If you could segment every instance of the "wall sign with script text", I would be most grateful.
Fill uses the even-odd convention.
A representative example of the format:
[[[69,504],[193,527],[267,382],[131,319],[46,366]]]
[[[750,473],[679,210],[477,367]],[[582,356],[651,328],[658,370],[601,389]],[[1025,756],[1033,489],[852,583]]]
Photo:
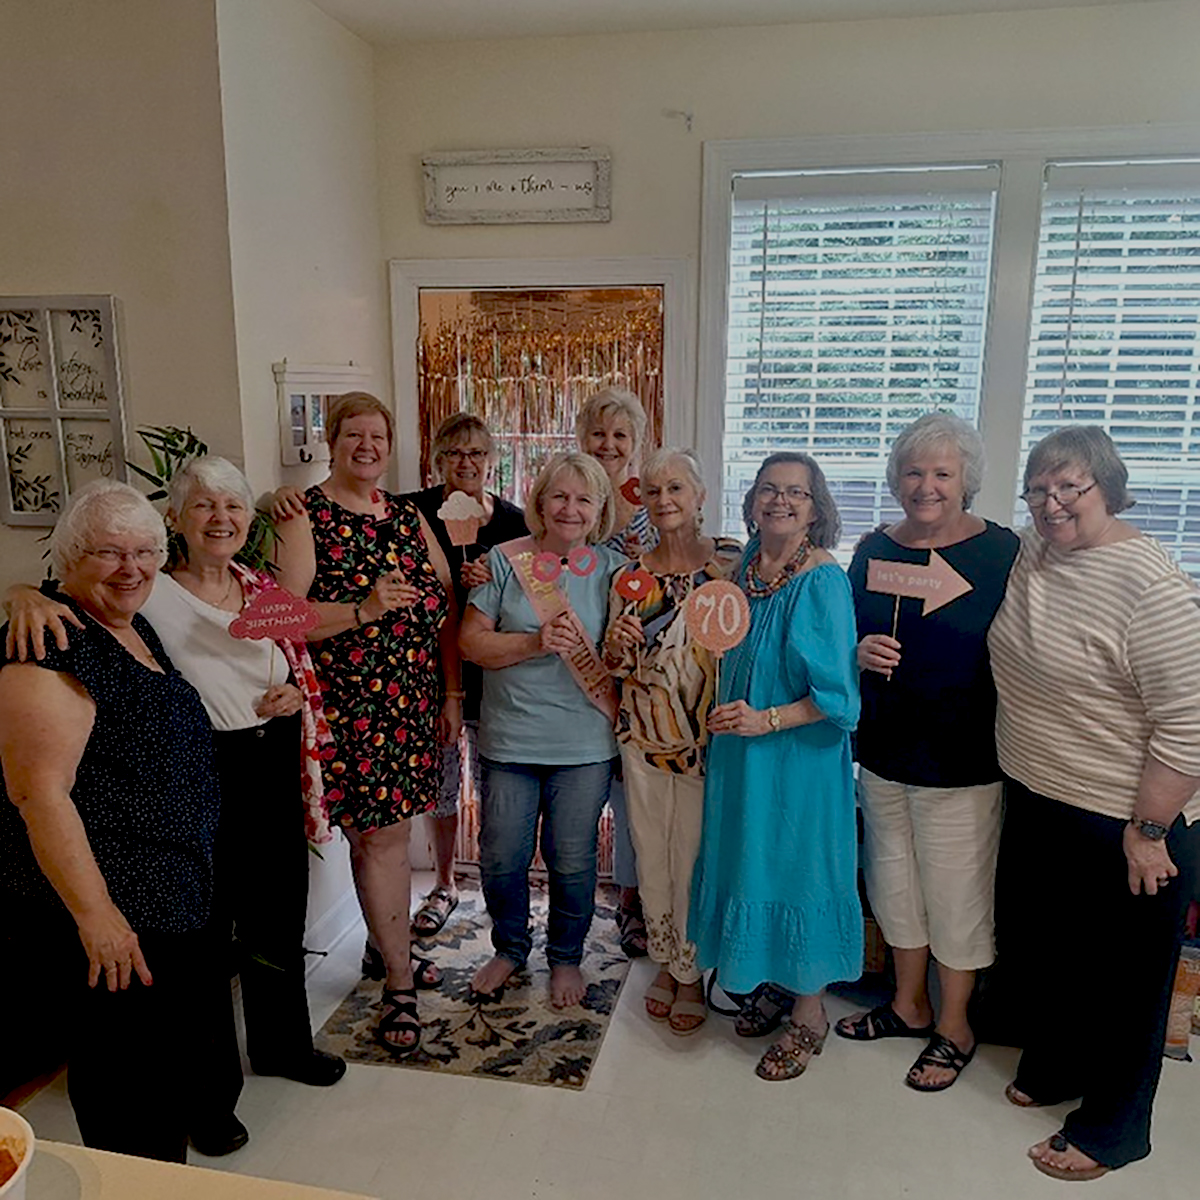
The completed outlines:
[[[434,153],[423,156],[426,222],[437,224],[484,223],[488,224],[609,221],[611,217],[611,157],[607,149],[592,147],[547,149]]]
[[[0,297],[0,445],[5,471],[0,497],[0,521],[13,526],[53,526],[70,495],[90,479],[102,478],[126,479],[122,394],[115,335],[113,298],[109,296],[68,296]]]

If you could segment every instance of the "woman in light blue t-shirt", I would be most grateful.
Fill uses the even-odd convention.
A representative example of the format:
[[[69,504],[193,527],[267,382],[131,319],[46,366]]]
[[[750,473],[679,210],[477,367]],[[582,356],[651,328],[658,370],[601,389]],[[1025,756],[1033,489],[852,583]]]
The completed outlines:
[[[498,994],[530,954],[528,871],[535,851],[539,814],[542,819],[541,851],[549,872],[550,907],[547,937],[552,1003],[559,1008],[579,1003],[586,991],[579,965],[594,909],[598,818],[608,796],[616,745],[613,729],[615,698],[597,649],[605,627],[610,578],[626,560],[600,543],[612,531],[614,504],[606,475],[595,459],[575,452],[555,455],[538,476],[528,503],[527,522],[534,536],[493,548],[487,557],[492,580],[472,590],[460,637],[463,656],[485,668],[478,740],[482,783],[480,851],[483,888],[493,927],[494,956],[475,975],[471,986],[482,995]]]

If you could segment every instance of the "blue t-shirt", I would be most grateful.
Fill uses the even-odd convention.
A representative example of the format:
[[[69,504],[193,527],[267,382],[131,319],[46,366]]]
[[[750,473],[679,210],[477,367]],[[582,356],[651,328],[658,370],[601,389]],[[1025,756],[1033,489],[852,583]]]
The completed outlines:
[[[542,655],[505,668],[484,671],[478,750],[481,756],[500,762],[563,766],[605,761],[618,753],[611,722],[586,697],[561,659],[555,655]],[[506,556],[495,547],[486,556],[493,580],[470,591],[469,604],[494,621],[497,632],[534,633],[541,628],[533,609]],[[590,576],[579,577],[564,568],[562,576],[570,603],[593,639],[599,644],[605,629],[611,576],[628,560],[605,546],[595,546],[600,561]]]

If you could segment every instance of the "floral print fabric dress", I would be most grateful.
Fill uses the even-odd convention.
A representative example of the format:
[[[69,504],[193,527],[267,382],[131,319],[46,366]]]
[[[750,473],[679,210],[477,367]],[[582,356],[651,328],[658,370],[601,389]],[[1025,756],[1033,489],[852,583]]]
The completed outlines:
[[[437,635],[449,611],[446,594],[429,558],[417,508],[410,499],[382,492],[388,512],[382,519],[344,509],[316,486],[305,493],[316,549],[317,570],[307,598],[316,602],[364,603],[380,576],[397,569],[423,594],[414,607],[390,611],[384,618],[327,638],[317,646],[314,658],[334,745],[321,749],[326,798],[332,823],[365,832],[387,826],[432,809],[438,796],[442,755],[440,721],[444,692]]]

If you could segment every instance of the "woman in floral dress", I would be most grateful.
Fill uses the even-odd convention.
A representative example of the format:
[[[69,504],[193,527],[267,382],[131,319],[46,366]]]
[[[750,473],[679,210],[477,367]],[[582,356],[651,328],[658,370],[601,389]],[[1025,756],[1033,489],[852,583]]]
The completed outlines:
[[[448,567],[434,535],[412,501],[378,488],[393,446],[391,415],[375,397],[353,392],[335,402],[327,419],[332,468],[329,479],[305,492],[306,514],[283,525],[278,554],[282,584],[315,602],[321,623],[309,636],[320,643],[314,656],[334,745],[321,752],[330,820],[341,827],[350,841],[353,873],[373,949],[381,959],[385,978],[378,1037],[397,1054],[410,1054],[420,1043],[415,986],[434,983],[429,964],[421,963],[415,979],[409,944],[409,818],[433,808],[438,794],[442,745],[458,738],[462,698],[455,609]]]

